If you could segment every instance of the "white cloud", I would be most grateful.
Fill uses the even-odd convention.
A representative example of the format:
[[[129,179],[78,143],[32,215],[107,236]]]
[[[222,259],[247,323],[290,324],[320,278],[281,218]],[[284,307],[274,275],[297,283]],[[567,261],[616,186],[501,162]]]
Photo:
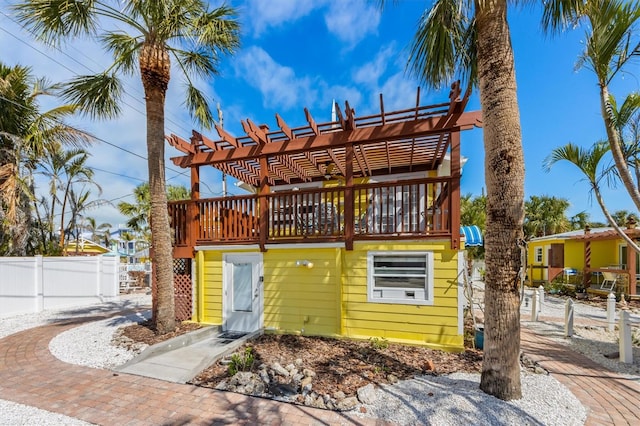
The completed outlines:
[[[377,33],[378,26],[380,22],[381,12],[374,3],[363,0],[354,0],[350,1],[336,1],[332,2],[324,16],[328,30],[340,40],[347,43],[347,48],[352,48],[368,35]]]
[[[314,10],[323,7],[326,2],[325,0],[248,0],[245,4],[243,15],[248,17],[249,23],[253,28],[254,36],[258,36],[265,32],[269,27],[279,27],[286,23],[290,23],[310,14]]]
[[[354,82],[373,87],[378,86],[378,81],[385,72],[390,59],[397,53],[394,47],[394,42],[381,48],[373,60],[365,64],[354,70],[352,78],[353,78]]]
[[[418,87],[417,83],[407,78],[404,72],[398,72],[385,81],[380,90],[384,97],[384,107],[386,111],[391,111],[415,107],[417,88]],[[379,104],[379,95],[376,95],[376,104]],[[424,104],[424,99],[421,99],[421,104]]]
[[[298,77],[293,69],[279,64],[264,50],[260,47],[252,46],[240,53],[235,60],[237,74],[262,93],[263,97],[263,105],[267,108],[276,108],[289,109],[303,105],[312,105],[317,97],[317,91],[312,89],[313,83],[309,77]]]

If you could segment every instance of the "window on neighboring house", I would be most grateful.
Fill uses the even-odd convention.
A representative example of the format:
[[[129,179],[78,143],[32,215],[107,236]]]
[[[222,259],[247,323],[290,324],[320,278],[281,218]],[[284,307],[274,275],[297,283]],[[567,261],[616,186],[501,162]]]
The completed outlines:
[[[414,304],[428,305],[433,304],[433,252],[368,252],[368,302],[389,303]]]
[[[535,250],[535,257],[534,261],[537,263],[542,263],[543,261],[543,248],[541,247],[536,247]]]

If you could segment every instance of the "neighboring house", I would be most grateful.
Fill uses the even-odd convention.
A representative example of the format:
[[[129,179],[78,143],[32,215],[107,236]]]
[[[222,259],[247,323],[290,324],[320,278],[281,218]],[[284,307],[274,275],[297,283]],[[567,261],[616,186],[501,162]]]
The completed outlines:
[[[65,254],[73,256],[94,256],[109,253],[110,249],[90,240],[85,238],[81,236],[79,239],[69,241],[65,249]]]
[[[191,201],[169,202],[173,238],[177,312],[179,319],[192,318],[201,323],[221,325],[226,330],[249,332],[262,329],[268,332],[359,338],[380,338],[450,350],[463,350],[463,239],[460,234],[460,132],[480,125],[480,112],[463,112],[467,99],[459,99],[459,86],[453,87],[450,102],[385,113],[381,99],[381,113],[357,118],[347,102],[344,117],[339,109],[335,121],[317,124],[306,109],[307,124],[292,129],[276,114],[279,130],[271,131],[248,120],[242,124],[248,135],[236,138],[217,127],[221,140],[215,142],[194,131],[189,141],[170,135],[169,142],[186,155],[172,159],[176,165],[191,169]],[[252,194],[212,199],[199,199],[199,169],[208,164],[255,188]],[[193,291],[196,300],[185,308],[180,301],[189,300]]]
[[[138,263],[140,257],[138,253],[148,248],[148,242],[135,238],[135,234],[130,228],[119,227],[118,229],[110,232],[109,238],[110,248],[111,252],[116,254],[121,257],[121,262],[128,263]]]
[[[530,282],[534,283],[549,282],[555,279],[568,279],[567,274],[577,274],[582,276],[584,282],[597,289],[601,286],[602,274],[611,272],[615,273],[621,286],[628,287],[628,293],[632,295],[637,294],[636,282],[640,272],[640,259],[637,253],[627,250],[627,244],[616,232],[613,228],[586,229],[534,238],[528,243],[528,274]],[[624,232],[633,239],[640,238],[640,229],[628,228]],[[629,281],[632,285],[628,286]]]

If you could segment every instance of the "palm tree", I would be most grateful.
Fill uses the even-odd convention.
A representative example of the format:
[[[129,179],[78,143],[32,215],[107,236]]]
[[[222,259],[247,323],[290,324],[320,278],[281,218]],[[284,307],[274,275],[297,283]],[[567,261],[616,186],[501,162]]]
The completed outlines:
[[[608,141],[619,176],[637,209],[640,209],[640,194],[627,164],[619,132],[620,126],[616,121],[615,108],[609,89],[609,85],[615,77],[633,57],[640,55],[640,44],[637,23],[640,19],[640,2],[625,0],[550,0],[545,2],[543,17],[543,27],[552,32],[557,32],[582,25],[586,30],[585,51],[578,60],[577,67],[589,67],[597,77],[600,94],[601,113],[604,121]]]
[[[73,186],[79,184],[91,184],[97,187],[101,191],[100,187],[93,179],[94,171],[85,165],[88,158],[88,152],[77,149],[62,154],[69,159],[63,163],[64,174],[66,181],[63,185],[60,220],[60,247],[65,247],[65,234],[71,233],[74,228],[77,211],[77,203],[81,200],[82,205],[86,203],[88,198],[89,192],[79,193],[74,190]],[[65,232],[65,210],[69,201],[75,202],[76,206],[72,206],[72,217]]]
[[[525,203],[525,212],[524,229],[526,237],[536,237],[563,232],[569,230],[571,226],[569,221],[566,216],[566,211],[569,206],[568,200],[561,198],[545,196],[532,196]]]
[[[133,192],[135,203],[123,202],[118,203],[118,209],[123,215],[128,217],[127,227],[134,231],[143,235],[147,233],[151,216],[151,209],[149,185],[146,181],[136,187]],[[189,199],[191,194],[188,189],[182,185],[167,185],[167,197],[168,201],[175,201]]]
[[[604,141],[600,141],[593,145],[589,150],[571,143],[565,145],[554,149],[551,153],[544,161],[544,169],[548,172],[554,164],[560,161],[567,161],[575,165],[583,174],[588,182],[595,197],[602,211],[609,223],[627,243],[634,251],[639,251],[638,245],[630,238],[626,235],[608,210],[604,202],[601,192],[600,185],[600,181],[605,178],[610,178],[611,168],[605,169],[603,173],[600,173],[600,165],[602,158],[606,155],[609,150],[608,144]]]
[[[82,228],[87,232],[91,233],[90,239],[97,243],[101,243],[107,240],[107,244],[104,246],[108,247],[108,237],[110,233],[112,226],[110,223],[102,223],[98,225],[96,219],[93,217],[88,216],[84,218]]]
[[[131,74],[139,70],[145,95],[147,119],[147,152],[151,202],[152,230],[157,298],[154,302],[153,316],[156,328],[161,335],[175,329],[175,320],[172,255],[164,170],[164,114],[165,98],[169,82],[172,58],[185,77],[186,107],[201,125],[208,129],[214,121],[205,95],[194,86],[192,77],[213,77],[217,72],[217,65],[222,54],[232,53],[239,44],[239,24],[234,18],[237,11],[225,5],[210,10],[208,3],[201,0],[127,0],[123,1],[95,0],[26,0],[14,6],[18,19],[28,28],[36,32],[41,39],[50,42],[57,42],[82,35],[93,36],[101,31],[98,38],[106,50],[113,54],[114,64],[98,75],[78,76],[66,84],[63,91],[67,98],[80,105],[94,117],[104,116],[112,117],[118,114],[122,89],[119,74]],[[108,20],[117,27],[126,28],[131,32],[101,30]]]
[[[440,87],[451,82],[455,73],[460,71],[466,79],[468,90],[474,85],[479,86],[484,125],[485,171],[487,194],[487,215],[485,233],[486,290],[485,295],[485,345],[480,388],[485,392],[504,400],[521,398],[519,353],[520,349],[519,279],[522,272],[521,254],[523,237],[522,227],[524,214],[524,164],[513,54],[507,17],[507,0],[477,0],[473,3],[462,0],[436,0],[420,19],[410,54],[409,67],[421,80],[434,87]]]
[[[30,68],[17,65],[12,67],[0,63],[0,140],[0,184],[1,194],[0,211],[2,218],[1,228],[3,234],[9,236],[9,241],[0,244],[6,246],[2,251],[8,254],[19,255],[26,255],[31,219],[30,204],[35,192],[33,177],[33,172],[46,151],[59,144],[68,144],[76,146],[85,145],[91,141],[91,136],[86,133],[65,124],[63,120],[77,112],[77,105],[62,105],[41,113],[38,99],[42,96],[55,94],[50,84],[45,79],[36,79],[31,73]]]

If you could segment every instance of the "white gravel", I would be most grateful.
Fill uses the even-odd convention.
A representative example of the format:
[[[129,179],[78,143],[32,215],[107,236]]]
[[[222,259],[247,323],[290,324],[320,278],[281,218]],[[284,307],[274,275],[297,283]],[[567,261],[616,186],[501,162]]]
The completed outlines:
[[[551,376],[535,374],[522,370],[522,400],[505,402],[479,391],[480,375],[459,373],[447,376],[425,376],[378,389],[378,400],[372,405],[364,405],[368,413],[355,416],[376,417],[397,424],[455,425],[464,424],[507,425],[583,425],[586,418],[586,410],[571,393]],[[111,342],[117,328],[124,324],[144,320],[143,316],[131,315],[127,317],[118,317],[86,324],[69,330],[59,335],[50,342],[50,349],[53,354],[64,361],[96,368],[110,368],[123,363],[136,354],[114,347]],[[611,368],[619,372],[620,363],[604,358],[601,353],[610,353],[609,346],[602,350],[599,345],[611,345],[614,338],[603,327],[589,328],[575,327],[579,337],[569,340],[562,338],[560,325],[549,322],[528,323],[524,320],[525,326],[537,328],[545,334],[589,355],[612,363]],[[101,305],[77,310],[70,310],[0,319],[0,337],[25,329],[65,318],[115,309],[150,304],[149,296],[134,296],[116,304]],[[87,424],[78,420],[0,400],[0,424],[18,425],[35,424],[53,425],[64,424]],[[560,316],[564,313],[563,301],[548,297],[542,315]],[[591,318],[607,318],[603,310],[585,305],[577,305],[576,314]],[[636,362],[624,373],[637,376],[640,362]],[[523,321],[528,308],[523,307]]]
[[[521,377],[523,399],[506,402],[479,391],[480,374],[455,373],[445,376],[425,376],[401,382],[392,386],[385,386],[377,392],[379,396],[374,405],[365,405],[367,415],[400,425],[435,425],[439,426],[478,425],[549,425],[564,426],[583,425],[586,418],[586,411],[582,404],[556,380],[550,376],[523,372]]]

